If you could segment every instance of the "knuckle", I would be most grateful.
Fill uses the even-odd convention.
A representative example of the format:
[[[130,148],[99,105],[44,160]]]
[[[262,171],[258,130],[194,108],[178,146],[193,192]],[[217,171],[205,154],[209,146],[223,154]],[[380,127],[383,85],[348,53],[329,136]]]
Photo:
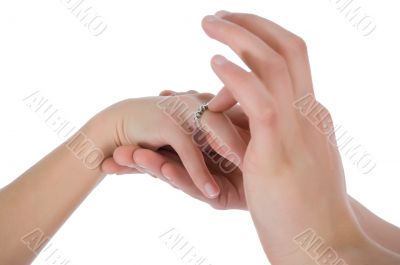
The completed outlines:
[[[236,75],[236,80],[235,80],[239,87],[245,87],[250,85],[248,84],[252,84],[254,80],[254,77],[249,73],[244,73]]]
[[[285,47],[284,48],[284,54],[285,52],[287,56],[296,56],[294,57],[301,56],[306,56],[307,54],[307,46],[305,41],[301,38],[297,36],[294,36],[290,38],[289,39],[286,43],[287,43]]]
[[[259,110],[255,116],[256,120],[260,122],[266,126],[272,126],[276,124],[277,117],[277,113],[276,112],[273,108],[268,107],[262,108],[264,109]]]
[[[319,113],[318,121],[318,127],[324,132],[329,132],[334,128],[332,116],[328,109],[326,107],[319,103],[321,109]]]
[[[321,109],[321,113],[325,114],[325,116],[326,116],[330,119],[332,119],[331,114],[327,107],[326,107],[322,104],[318,102],[318,105],[319,103]]]
[[[175,92],[171,90],[166,89],[162,90],[159,94],[159,95],[164,96],[171,96],[175,94],[177,92]]]
[[[189,90],[185,93],[189,94],[187,93],[191,94],[189,93],[196,94],[199,92],[195,90]]]
[[[208,101],[212,99],[215,95],[211,93],[200,93],[195,95],[202,101]]]

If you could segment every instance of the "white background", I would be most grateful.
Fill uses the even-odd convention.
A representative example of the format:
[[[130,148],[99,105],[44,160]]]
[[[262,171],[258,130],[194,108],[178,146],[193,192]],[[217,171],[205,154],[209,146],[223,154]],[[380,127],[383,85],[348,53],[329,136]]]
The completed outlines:
[[[377,166],[370,174],[363,174],[348,159],[344,158],[349,193],[383,218],[400,226],[399,157],[400,142],[399,109],[400,87],[399,74],[400,48],[398,2],[386,0],[377,1],[359,0],[358,4],[376,21],[377,29],[368,38],[361,35],[330,0],[228,1],[212,1],[162,0],[154,1],[86,0],[108,24],[104,33],[96,37],[75,17],[61,0],[15,0],[0,2],[0,60],[1,166],[0,186],[6,185],[63,141],[46,124],[44,120],[25,105],[22,99],[35,91],[39,91],[74,124],[79,127],[98,111],[115,102],[126,98],[154,95],[163,89],[190,90],[217,92],[221,85],[210,69],[209,62],[212,55],[221,53],[238,61],[235,55],[225,47],[207,38],[200,26],[201,18],[220,9],[256,13],[277,22],[305,39],[308,46],[317,98],[330,109],[336,122],[341,125],[373,156]],[[75,212],[52,240],[52,249],[74,264],[194,264],[181,261],[178,254],[164,245],[158,236],[171,229],[176,228],[209,264],[267,264],[249,215],[239,211],[217,211],[148,176],[108,176]],[[34,264],[52,264],[48,252],[41,255]]]

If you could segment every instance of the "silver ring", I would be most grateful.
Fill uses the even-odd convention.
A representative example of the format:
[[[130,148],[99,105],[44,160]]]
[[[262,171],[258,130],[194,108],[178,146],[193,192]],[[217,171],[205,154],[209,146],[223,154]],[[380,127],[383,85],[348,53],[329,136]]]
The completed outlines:
[[[205,111],[208,110],[208,105],[206,102],[205,104],[201,104],[198,109],[194,114],[194,118],[195,124],[196,125],[198,129],[202,130],[201,118]]]

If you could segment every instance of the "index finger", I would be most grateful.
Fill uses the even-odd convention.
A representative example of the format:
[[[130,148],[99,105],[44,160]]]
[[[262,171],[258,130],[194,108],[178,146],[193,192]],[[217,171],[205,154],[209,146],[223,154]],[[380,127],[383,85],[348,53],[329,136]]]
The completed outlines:
[[[230,91],[232,96],[236,102],[239,102],[244,112],[249,117],[249,124],[252,137],[260,137],[259,139],[267,140],[269,146],[275,146],[274,142],[276,139],[276,123],[277,123],[275,102],[271,94],[268,90],[264,89],[263,85],[257,77],[252,72],[248,72],[235,64],[229,61],[223,56],[217,55],[212,60],[212,67],[214,71],[224,84],[226,89]],[[223,94],[219,94],[210,101],[209,105],[214,106],[218,109],[218,102],[222,102],[220,98],[224,95]]]

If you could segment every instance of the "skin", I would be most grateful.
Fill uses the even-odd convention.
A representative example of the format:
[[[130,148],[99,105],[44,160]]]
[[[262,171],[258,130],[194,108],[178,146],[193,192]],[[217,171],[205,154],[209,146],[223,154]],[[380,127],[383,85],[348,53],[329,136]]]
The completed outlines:
[[[273,64],[269,67],[258,69],[257,59],[254,63],[245,62],[253,72],[249,73],[221,57],[213,59],[213,69],[225,84],[225,88],[215,97],[205,117],[208,127],[207,134],[213,133],[221,137],[231,150],[242,158],[238,164],[239,168],[227,174],[211,163],[209,156],[204,158],[199,147],[184,130],[193,126],[190,121],[177,125],[159,107],[158,103],[173,98],[184,102],[191,114],[200,104],[211,99],[211,94],[191,94],[127,100],[116,104],[101,112],[92,119],[74,136],[52,152],[10,184],[0,190],[0,214],[1,240],[0,264],[29,264],[46,242],[43,238],[51,237],[79,204],[104,177],[106,171],[131,172],[143,172],[143,165],[151,161],[152,155],[159,171],[147,171],[176,186],[185,187],[199,198],[205,198],[217,208],[249,208],[265,251],[274,264],[310,264],[310,257],[297,248],[293,248],[293,232],[301,232],[306,227],[311,227],[350,264],[394,264],[399,262],[398,256],[370,241],[362,231],[350,208],[344,185],[344,177],[337,151],[324,144],[327,139],[313,131],[308,123],[287,108],[291,93],[285,94],[288,90],[301,94],[294,89],[295,85],[278,80],[270,83],[271,89],[266,84],[269,77],[283,80],[282,65]],[[245,36],[240,36],[244,43],[231,41],[229,35],[249,34],[216,17],[208,17],[203,24],[206,31],[210,36],[227,44],[240,54],[252,61],[266,55],[257,53],[262,46],[257,38],[249,38],[259,43],[253,47]],[[82,137],[91,141],[106,158],[114,155],[115,159],[107,159],[102,165],[103,172],[98,165],[94,167],[82,162],[89,151],[78,148],[70,143],[82,144]],[[216,149],[220,156],[229,156],[210,139],[208,148]],[[295,138],[302,134],[301,140],[311,139],[319,144],[307,145]],[[25,237],[37,228],[42,234],[33,238]],[[359,222],[367,226],[377,226],[366,219]],[[258,76],[270,68],[274,75]],[[276,64],[280,59],[267,56],[266,62],[272,59]],[[243,109],[242,114],[235,105],[239,101]],[[315,208],[311,215],[307,210],[312,204]],[[321,165],[309,162],[316,159],[321,160]],[[282,89],[271,90],[276,86],[283,84]],[[295,79],[296,73],[288,73],[289,77]],[[187,179],[175,178],[187,174]],[[341,220],[339,227],[333,220]],[[232,30],[232,34],[225,33]]]
[[[170,118],[170,113],[159,107],[161,102],[166,102],[173,97],[150,97],[146,98],[126,100],[113,105],[96,115],[72,137],[53,151],[11,183],[0,190],[0,244],[2,248],[0,252],[0,264],[29,264],[46,243],[46,239],[52,236],[86,197],[106,175],[100,168],[101,163],[88,163],[86,159],[93,149],[88,148],[85,144],[89,141],[105,155],[100,157],[99,162],[105,157],[110,157],[118,146],[129,145],[155,150],[162,148],[175,150],[188,173],[194,177],[189,179],[198,192],[198,196],[203,196],[209,200],[218,196],[220,188],[210,173],[199,148],[192,140],[191,135],[186,133],[182,128],[193,128],[192,117],[177,126],[176,120]],[[223,114],[215,113],[210,121],[218,124],[218,132],[231,142],[242,141],[229,119]],[[210,99],[211,95],[207,94],[188,94],[173,98],[179,100],[188,108],[188,112],[193,114],[199,104]],[[159,166],[164,172],[168,173],[170,165]],[[129,172],[138,172],[137,169],[129,168]],[[244,152],[236,148],[235,152]],[[207,189],[206,185],[213,185]]]
[[[209,103],[210,110],[216,112],[227,111],[239,101],[249,121],[249,127],[251,134],[243,160],[239,166],[243,174],[246,203],[251,213],[265,251],[273,264],[301,264],[310,262],[310,258],[305,252],[293,245],[293,237],[308,227],[312,227],[348,264],[394,264],[399,262],[399,256],[377,244],[378,242],[398,252],[398,229],[375,216],[362,206],[348,197],[346,193],[343,169],[337,148],[329,142],[329,138],[312,124],[291,105],[295,100],[307,94],[313,94],[310,70],[305,45],[300,38],[269,21],[253,15],[221,12],[214,16],[208,16],[203,22],[203,27],[209,36],[228,45],[238,54],[251,70],[250,74],[219,55],[212,60],[212,67],[226,87]],[[142,154],[134,152],[131,156],[135,162]],[[364,232],[361,226],[366,229],[376,242],[372,241]],[[377,236],[377,228],[382,228],[384,235]],[[114,162],[120,159],[117,150],[114,154]],[[313,212],[309,211],[309,206],[313,206]],[[332,120],[328,114],[328,123]],[[389,236],[391,232],[397,236]],[[335,220],[342,220],[339,224]]]
[[[131,145],[118,147],[114,152],[113,156],[106,159],[102,165],[102,170],[108,174],[121,174],[146,173],[163,180],[194,198],[209,204],[215,209],[224,210],[235,209],[248,210],[244,193],[242,172],[238,168],[232,172],[228,173],[224,173],[217,165],[205,157],[207,166],[221,188],[220,195],[214,199],[210,199],[202,195],[191,180],[190,175],[173,149],[167,149],[154,151],[138,147]],[[400,253],[400,229],[377,216],[356,200],[349,195],[349,202],[354,213],[363,230],[367,235],[370,238],[380,245],[396,253]],[[231,120],[235,127],[235,129],[239,131],[243,141],[247,144],[250,138],[250,133],[248,125],[248,120],[240,107],[237,105],[225,113]],[[180,93],[168,90],[165,90],[159,95],[170,96],[178,94],[182,95],[189,92]],[[169,178],[165,178],[161,169],[161,165],[168,165],[169,171]],[[205,123],[208,123],[206,112],[201,120]],[[140,170],[136,170],[124,165],[131,165]]]
[[[246,28],[216,16],[206,17],[203,21],[203,27],[210,37],[228,45],[238,54],[251,70],[249,73],[220,55],[212,59],[212,68],[230,93],[226,95],[217,95],[209,104],[210,111],[223,111],[239,102],[248,118],[251,135],[241,167],[247,204],[266,254],[273,264],[300,264],[310,262],[309,253],[293,246],[293,238],[309,227],[323,238],[326,244],[332,248],[338,256],[350,264],[394,264],[400,262],[400,257],[376,244],[365,235],[351,209],[346,190],[343,168],[337,146],[331,143],[328,135],[320,132],[333,124],[328,111],[321,106],[327,116],[319,129],[293,107],[293,102],[307,94],[313,95],[312,82],[305,44],[301,39],[269,21],[256,16],[245,15],[241,23],[252,23],[255,28]],[[264,34],[258,38],[260,28],[265,29]]]

